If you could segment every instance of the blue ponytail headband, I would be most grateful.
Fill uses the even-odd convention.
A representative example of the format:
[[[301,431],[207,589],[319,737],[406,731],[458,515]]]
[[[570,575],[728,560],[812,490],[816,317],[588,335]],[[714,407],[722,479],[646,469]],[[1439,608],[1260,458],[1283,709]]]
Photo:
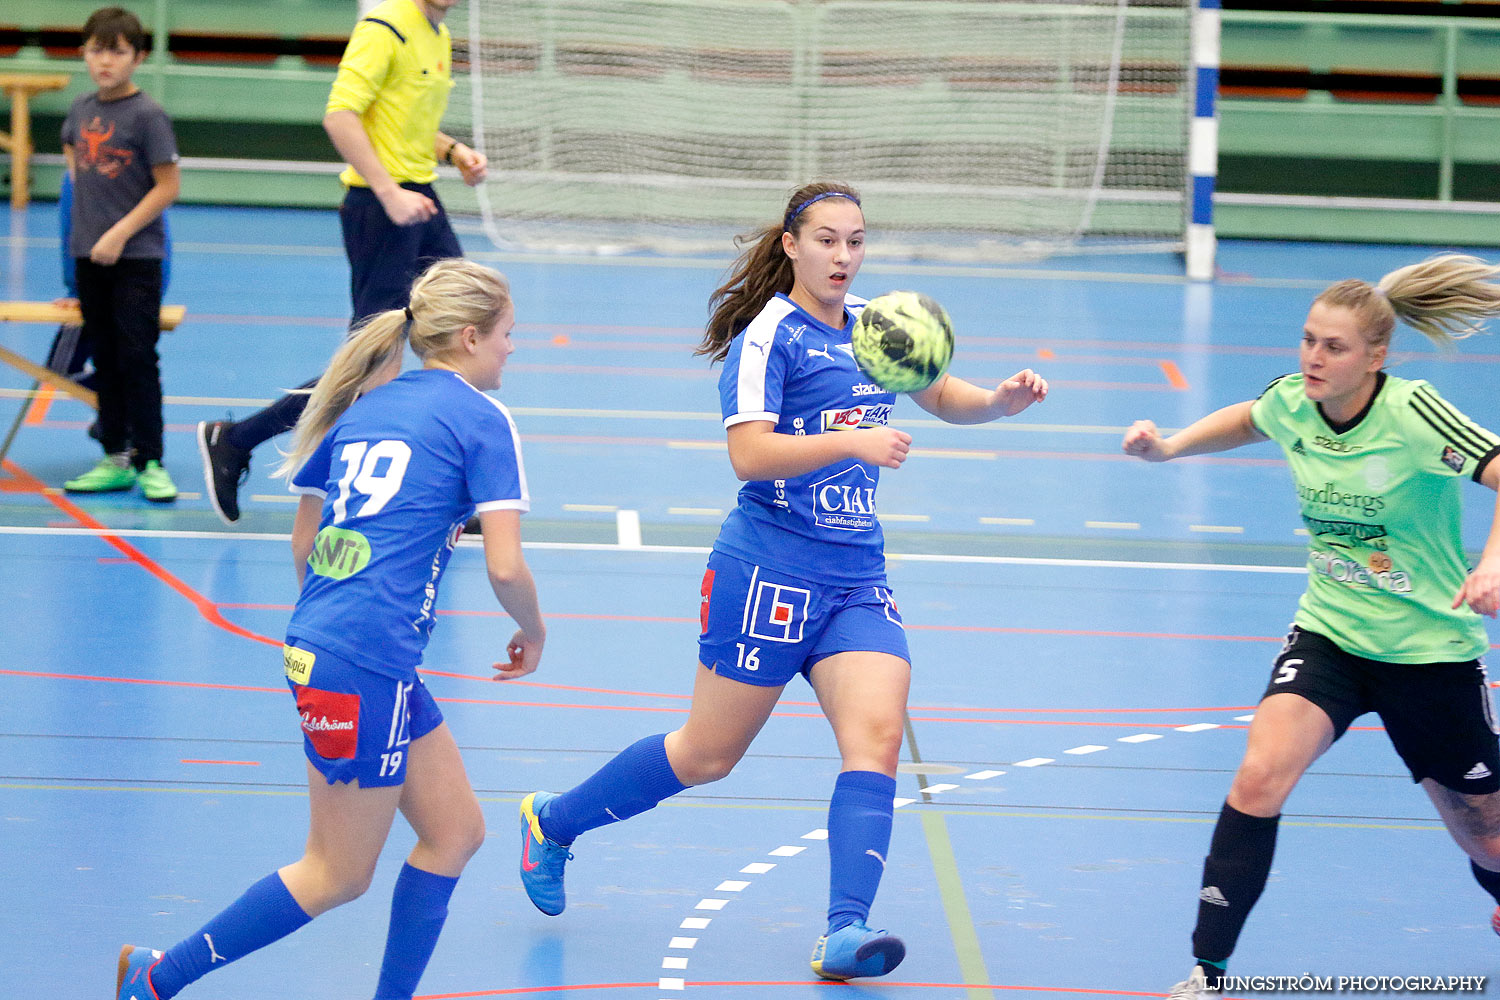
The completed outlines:
[[[851,200],[857,207],[861,204],[859,198],[852,194],[841,191],[828,191],[810,197],[789,210],[784,220],[783,231],[790,231],[792,224],[807,208],[815,203],[828,198],[837,197]]]

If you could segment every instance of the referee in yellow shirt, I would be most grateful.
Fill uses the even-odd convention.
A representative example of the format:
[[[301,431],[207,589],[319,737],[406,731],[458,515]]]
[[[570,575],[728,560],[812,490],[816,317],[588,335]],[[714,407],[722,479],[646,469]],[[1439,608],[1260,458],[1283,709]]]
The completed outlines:
[[[451,37],[442,19],[459,0],[383,0],[358,22],[343,54],[322,123],[347,166],[340,176],[347,190],[339,212],[343,239],[351,271],[352,327],[374,313],[406,306],[412,279],[432,260],[463,255],[433,184],[438,159],[455,166],[468,186],[482,183],[487,172],[487,157],[439,130],[452,85]],[[251,451],[261,443],[293,427],[307,402],[306,393],[293,393],[241,421],[200,422],[197,429],[207,495],[220,518],[230,524],[239,519],[238,488],[248,474]]]

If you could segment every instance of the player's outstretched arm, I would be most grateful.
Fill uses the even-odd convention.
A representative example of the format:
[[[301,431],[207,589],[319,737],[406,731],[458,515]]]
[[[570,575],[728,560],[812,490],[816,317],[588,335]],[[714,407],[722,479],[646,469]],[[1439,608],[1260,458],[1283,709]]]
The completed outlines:
[[[501,605],[519,627],[507,645],[508,662],[493,664],[497,679],[514,679],[531,673],[537,669],[546,636],[546,629],[540,612],[534,581],[523,555],[521,545],[520,512],[513,510],[496,510],[479,513],[487,570],[492,588]]]
[[[987,390],[961,379],[946,374],[926,389],[911,394],[911,398],[926,411],[949,423],[960,424],[977,424],[1017,414],[1036,402],[1044,401],[1049,391],[1047,380],[1031,369],[1025,369],[1004,381],[993,390]]]
[[[1456,609],[1466,603],[1477,613],[1494,617],[1500,616],[1500,496],[1497,496],[1496,507],[1488,539],[1478,564],[1465,580],[1454,600],[1452,607]],[[1481,478],[1483,484],[1500,494],[1500,460],[1492,460]]]
[[[1122,442],[1124,452],[1150,462],[1162,462],[1177,458],[1223,451],[1267,439],[1255,426],[1251,418],[1252,401],[1245,401],[1215,411],[1167,438],[1163,438],[1155,424],[1148,420],[1137,421],[1127,430]]]
[[[800,436],[775,432],[773,423],[755,420],[734,425],[728,429],[728,445],[732,466],[740,481],[764,481],[793,478],[821,468],[833,462],[851,458],[887,468],[898,468],[904,461],[909,451],[911,436],[888,426]]]

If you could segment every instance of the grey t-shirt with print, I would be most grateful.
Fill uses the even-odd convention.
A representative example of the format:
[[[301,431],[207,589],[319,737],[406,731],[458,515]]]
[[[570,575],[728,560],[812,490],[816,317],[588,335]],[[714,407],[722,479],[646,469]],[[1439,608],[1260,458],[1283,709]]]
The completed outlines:
[[[106,231],[137,206],[155,184],[152,167],[178,160],[178,152],[170,119],[160,105],[144,92],[139,91],[127,97],[103,102],[95,91],[79,96],[72,105],[62,127],[62,142],[73,147],[75,169],[70,252],[75,257],[88,257],[93,246]],[[160,216],[129,239],[120,257],[136,259],[161,259],[165,257],[165,228]]]

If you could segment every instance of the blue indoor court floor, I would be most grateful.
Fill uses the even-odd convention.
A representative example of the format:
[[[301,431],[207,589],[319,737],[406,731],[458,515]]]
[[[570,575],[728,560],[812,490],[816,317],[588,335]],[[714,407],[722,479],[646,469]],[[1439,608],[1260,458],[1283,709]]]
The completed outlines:
[[[890,862],[872,920],[906,939],[909,957],[887,980],[818,984],[806,964],[826,909],[825,807],[839,764],[829,727],[799,680],[735,774],[579,840],[561,918],[534,911],[516,878],[516,804],[529,790],[568,788],[637,737],[679,726],[693,679],[702,562],[736,489],[718,416],[714,372],[691,353],[725,260],[494,254],[478,233],[460,232],[472,255],[509,275],[517,305],[516,347],[499,394],[520,426],[533,505],[522,526],[551,634],[539,673],[504,685],[487,679],[512,630],[490,593],[479,548],[461,544],[446,578],[425,677],[461,745],[490,833],[460,884],[421,996],[755,1000],[838,995],[918,1000],[1069,995],[1160,996],[1187,973],[1201,862],[1259,694],[1304,582],[1295,495],[1274,444],[1153,467],[1121,455],[1120,434],[1137,417],[1174,429],[1295,369],[1301,322],[1315,293],[1344,276],[1372,279],[1439,248],[1226,242],[1213,285],[1185,283],[1175,258],[1100,254],[1011,266],[916,265],[868,259],[855,293],[915,287],[945,303],[959,334],[954,373],[984,383],[1033,366],[1053,384],[1047,402],[1000,424],[949,428],[902,400],[893,422],[914,435],[912,458],[880,487],[892,582],[909,630],[915,669]],[[344,332],[348,276],[333,212],[174,207],[170,301],[187,306],[187,321],[161,340],[169,468],[184,495],[167,507],[130,495],[64,497],[56,487],[98,459],[81,403],[32,395],[24,374],[0,370],[0,420],[23,419],[0,476],[0,755],[0,831],[6,850],[0,929],[15,994],[51,998],[108,996],[120,943],[166,946],[192,932],[258,878],[301,854],[307,810],[300,735],[276,651],[296,593],[287,540],[293,506],[262,448],[242,494],[246,517],[231,531],[208,508],[192,433],[196,421],[247,412],[318,373]],[[1500,970],[1490,902],[1372,717],[1366,717],[1316,765],[1288,803],[1271,881],[1242,938],[1230,971],[1263,976],[1490,975]],[[394,876],[413,838],[399,820],[370,894],[189,988],[183,997],[331,1000],[373,993]],[[1500,340],[1477,337],[1446,358],[1409,329],[1398,332],[1391,372],[1427,379],[1478,423],[1500,430]],[[55,205],[8,215],[2,297],[43,301],[61,294]],[[53,328],[0,323],[0,345],[42,361]],[[1468,486],[1466,542],[1477,551],[1495,510],[1493,493]]]

